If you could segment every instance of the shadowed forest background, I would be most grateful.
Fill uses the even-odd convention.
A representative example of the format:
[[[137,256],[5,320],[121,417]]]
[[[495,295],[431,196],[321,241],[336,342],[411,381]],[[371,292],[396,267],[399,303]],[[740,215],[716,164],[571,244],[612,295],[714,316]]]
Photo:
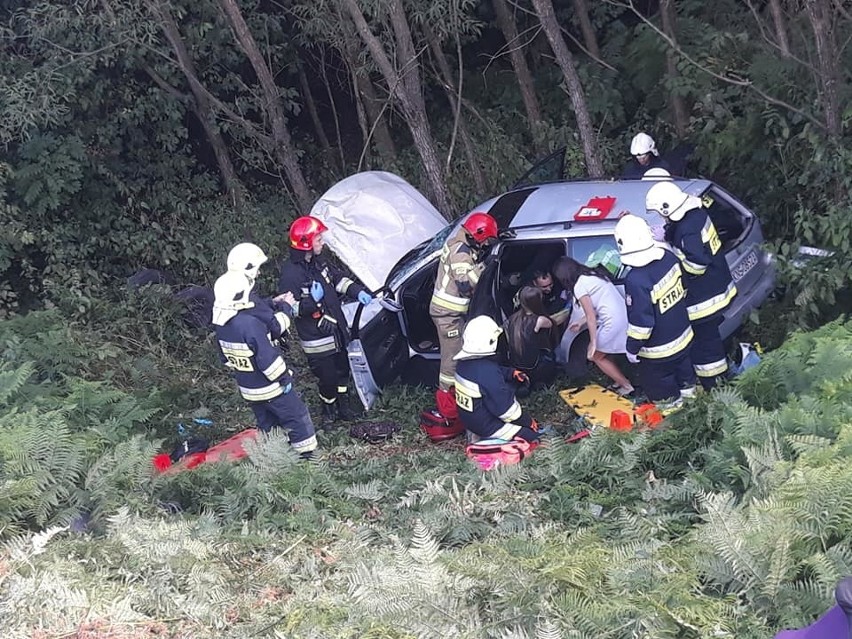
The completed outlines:
[[[852,7],[847,0],[281,0],[0,0],[0,626],[10,639],[277,638],[309,638],[764,639],[781,628],[807,624],[830,605],[835,582],[852,571],[852,327],[849,321],[852,224]],[[392,387],[369,418],[396,421],[404,428],[390,445],[355,443],[346,432],[320,433],[323,461],[299,465],[281,435],[272,436],[239,465],[212,464],[175,476],[153,476],[150,457],[175,445],[176,425],[211,419],[194,434],[218,439],[254,423],[217,358],[210,334],[185,324],[173,290],[215,281],[233,244],[253,240],[274,259],[284,256],[287,227],[335,182],[360,170],[390,170],[417,186],[449,220],[507,188],[539,158],[567,146],[566,177],[617,176],[627,161],[630,138],[638,131],[650,132],[662,151],[693,145],[690,173],[709,176],[755,210],[778,261],[778,291],[743,329],[773,351],[737,381],[701,397],[654,432],[597,433],[575,446],[555,437],[526,463],[484,475],[465,460],[460,443],[433,445],[416,429],[416,416],[432,399],[425,389]],[[527,401],[532,413],[564,435],[572,418],[551,388]],[[173,278],[167,283],[129,291],[127,278],[143,268],[161,269]],[[796,258],[800,244],[828,249],[831,254],[804,261]],[[297,384],[314,411],[318,400],[308,374]],[[259,288],[271,294],[275,268],[263,268]],[[295,343],[287,354],[297,371],[305,367]]]

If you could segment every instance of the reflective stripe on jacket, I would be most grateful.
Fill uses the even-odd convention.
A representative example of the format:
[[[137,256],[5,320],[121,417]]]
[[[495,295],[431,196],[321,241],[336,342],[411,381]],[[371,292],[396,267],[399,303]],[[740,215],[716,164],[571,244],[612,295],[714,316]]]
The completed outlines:
[[[649,359],[661,360],[675,356],[688,347],[693,338],[693,332],[688,315],[683,275],[678,259],[670,251],[665,251],[663,257],[644,266],[631,268],[626,277],[625,286],[628,319],[627,352]]]
[[[463,316],[467,313],[472,295],[483,269],[482,265],[476,263],[474,251],[467,243],[466,230],[461,226],[447,240],[443,246],[429,311],[431,317]]]
[[[700,208],[695,208],[687,212],[679,222],[668,222],[667,235],[675,253],[680,260],[686,277],[687,303],[689,316],[692,321],[708,318],[720,313],[729,306],[737,292],[722,247],[722,242],[712,221],[706,211]]]
[[[529,427],[532,421],[515,398],[515,385],[511,382],[513,370],[498,364],[495,357],[459,361],[456,368],[455,381],[456,404],[459,410],[459,416],[466,429],[484,438],[498,438],[511,440],[521,427]]]
[[[216,337],[221,359],[233,374],[244,399],[255,402],[269,400],[289,391],[292,386],[292,374],[282,356],[280,351],[273,343],[268,332],[268,327],[262,319],[248,309],[239,312],[224,325],[216,327]]]
[[[290,260],[282,266],[278,289],[279,293],[292,292],[298,303],[298,311],[294,323],[306,356],[310,359],[326,357],[344,349],[349,341],[349,335],[341,304],[341,296],[347,296],[355,300],[358,294],[366,289],[319,256],[312,256],[310,260],[305,259],[311,253],[291,249]],[[309,293],[313,282],[319,282],[323,288],[324,294],[321,302],[315,302]]]

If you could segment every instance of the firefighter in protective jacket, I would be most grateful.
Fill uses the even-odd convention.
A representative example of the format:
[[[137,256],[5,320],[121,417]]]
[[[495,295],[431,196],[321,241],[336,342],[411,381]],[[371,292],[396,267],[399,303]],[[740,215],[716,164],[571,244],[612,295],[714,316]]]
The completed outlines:
[[[656,402],[670,401],[677,405],[683,396],[690,396],[694,391],[695,376],[690,358],[690,345],[693,339],[693,330],[688,317],[686,295],[681,267],[676,256],[656,243],[646,222],[637,216],[627,215],[620,219],[615,229],[615,237],[623,264],[632,267],[625,277],[625,286],[628,322],[626,349],[628,360],[640,363],[641,384],[650,400]]]
[[[267,324],[252,311],[254,304],[250,298],[252,284],[243,273],[230,271],[218,278],[214,286],[215,297],[212,321],[214,326],[221,359],[234,375],[242,397],[249,403],[256,417],[258,428],[266,433],[277,426],[288,431],[291,445],[295,451],[307,457],[317,448],[317,442],[313,425],[307,408],[293,387],[292,372],[283,359],[279,350],[271,341]],[[289,327],[289,318],[283,311],[275,316],[275,322],[285,330]]]
[[[283,327],[279,319],[278,312],[282,311],[288,316],[294,306],[295,298],[289,293],[285,293],[272,298],[262,298],[254,287],[258,276],[259,269],[268,259],[262,249],[253,243],[240,243],[232,248],[227,257],[227,263],[228,271],[241,273],[245,275],[253,287],[249,298],[253,305],[250,312],[256,316],[267,325],[268,331],[273,342],[283,337],[289,325]]]
[[[328,229],[318,218],[307,216],[295,219],[289,230],[290,259],[282,268],[279,283],[279,292],[292,292],[296,301],[295,325],[312,372],[317,377],[325,427],[330,429],[336,420],[350,420],[354,418],[348,397],[349,366],[346,348],[350,338],[341,305],[341,296],[345,295],[366,305],[373,299],[363,286],[349,278],[322,257],[324,243],[322,235]]]
[[[473,293],[485,265],[483,261],[488,252],[488,247],[498,237],[498,227],[495,219],[486,213],[476,212],[470,215],[446,241],[443,246],[429,311],[437,329],[441,356],[437,401],[439,410],[448,418],[446,407],[451,406],[450,389],[454,384],[455,362],[454,357],[461,349],[464,323]]]
[[[526,374],[498,364],[496,355],[497,343],[502,330],[490,317],[483,315],[472,318],[464,329],[462,349],[453,358],[458,363],[454,378],[457,405],[460,419],[466,430],[479,438],[487,439],[494,438],[509,440],[519,437],[529,442],[537,441],[540,436],[537,423],[519,404],[515,395],[516,388],[526,380]]]
[[[685,194],[674,182],[660,182],[650,189],[646,197],[646,207],[649,212],[656,212],[666,218],[665,238],[681,262],[685,275],[688,312],[695,336],[691,350],[691,357],[697,375],[704,388],[712,388],[728,368],[725,350],[719,330],[724,310],[729,306],[737,291],[728,266],[717,230],[698,197]]]

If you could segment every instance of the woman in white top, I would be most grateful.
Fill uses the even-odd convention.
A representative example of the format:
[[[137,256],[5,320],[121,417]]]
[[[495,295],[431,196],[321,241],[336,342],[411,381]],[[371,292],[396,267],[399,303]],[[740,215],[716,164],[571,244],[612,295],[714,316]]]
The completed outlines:
[[[632,385],[609,355],[626,352],[626,342],[628,322],[625,301],[611,280],[608,272],[602,266],[592,269],[568,257],[561,257],[554,264],[552,270],[554,276],[567,292],[571,292],[575,301],[582,309],[585,315],[585,321],[572,324],[568,329],[575,332],[580,331],[585,324],[588,328],[590,341],[587,353],[588,359],[594,362],[600,370],[615,382],[613,390],[622,395],[629,395],[634,389]]]

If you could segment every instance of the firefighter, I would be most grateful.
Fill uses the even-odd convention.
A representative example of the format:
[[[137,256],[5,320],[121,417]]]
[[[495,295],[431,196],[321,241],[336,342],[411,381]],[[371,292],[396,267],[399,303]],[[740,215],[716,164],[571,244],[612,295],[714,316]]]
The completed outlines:
[[[654,241],[647,223],[636,215],[626,215],[620,219],[615,228],[615,237],[622,263],[632,268],[625,277],[625,286],[628,323],[626,348],[628,361],[640,364],[639,372],[644,390],[649,399],[664,407],[680,405],[682,398],[694,394],[695,375],[690,357],[690,345],[693,339],[693,330],[688,317],[686,295],[681,267],[677,257]]]
[[[521,371],[499,365],[496,354],[498,340],[503,331],[490,317],[482,315],[471,319],[464,330],[462,348],[452,359],[458,363],[454,377],[456,400],[460,419],[466,430],[472,434],[475,440],[495,438],[509,440],[519,437],[529,442],[537,441],[540,437],[538,424],[520,405],[515,396],[516,386],[528,380]]]
[[[429,311],[437,329],[441,355],[438,391],[436,397],[438,409],[446,418],[454,418],[451,388],[454,384],[455,363],[454,356],[461,350],[463,326],[474,290],[485,266],[484,261],[490,245],[497,239],[498,229],[496,220],[486,213],[476,212],[471,214],[455,232],[447,239],[442,248],[435,285]]]
[[[254,305],[250,311],[265,323],[273,341],[277,340],[283,337],[287,330],[278,320],[278,311],[284,311],[289,314],[290,309],[294,306],[295,299],[291,293],[285,293],[272,298],[263,298],[253,287],[249,298]],[[268,259],[262,249],[253,243],[240,243],[233,247],[228,254],[227,261],[228,271],[244,273],[254,288],[257,278],[259,269]]]
[[[282,266],[279,283],[279,291],[293,293],[296,302],[295,325],[310,368],[317,379],[322,407],[323,428],[332,429],[336,421],[348,421],[355,418],[349,403],[349,366],[346,348],[350,338],[341,305],[341,297],[345,295],[366,305],[373,299],[364,287],[346,276],[337,268],[322,257],[324,244],[323,235],[328,229],[319,219],[305,215],[295,220],[289,230],[290,260]]]
[[[252,310],[255,304],[251,300],[252,284],[244,273],[229,271],[217,279],[214,288],[215,301],[212,319],[221,359],[234,375],[242,397],[249,403],[255,415],[259,429],[267,433],[273,428],[281,428],[288,431],[291,447],[304,458],[310,458],[317,447],[315,432],[307,407],[293,387],[292,372],[271,340],[264,322]],[[279,312],[276,319],[285,329],[289,328],[289,317],[283,312]]]
[[[685,276],[688,312],[695,336],[691,350],[691,358],[700,382],[705,389],[711,389],[728,369],[725,348],[719,330],[724,310],[729,306],[737,291],[729,269],[718,233],[711,219],[704,209],[700,198],[686,194],[674,182],[660,182],[651,187],[646,196],[646,210],[660,214],[666,219],[665,238],[680,260]]]
[[[622,174],[622,178],[642,178],[650,169],[659,168],[670,172],[670,167],[667,161],[660,157],[655,142],[651,136],[641,131],[633,137],[630,147],[630,154],[633,158],[625,168]]]

